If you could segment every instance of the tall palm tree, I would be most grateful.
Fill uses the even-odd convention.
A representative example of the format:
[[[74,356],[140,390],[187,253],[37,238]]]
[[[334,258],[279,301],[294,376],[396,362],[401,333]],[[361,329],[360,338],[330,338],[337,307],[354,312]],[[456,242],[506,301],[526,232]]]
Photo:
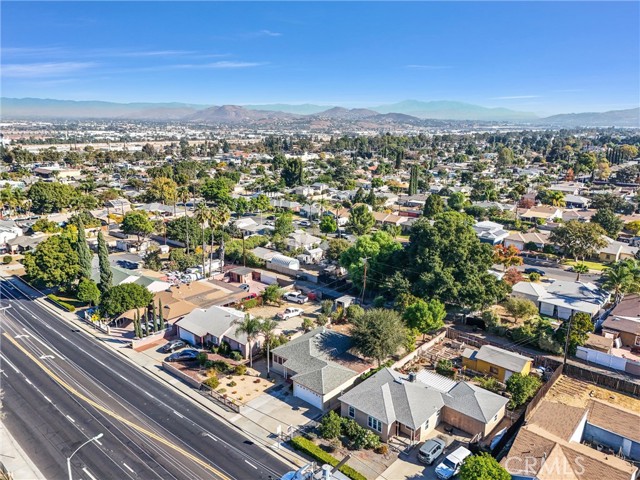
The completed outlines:
[[[581,274],[585,274],[589,272],[589,269],[587,265],[583,263],[576,263],[578,264],[574,265],[573,270],[577,275],[576,280],[577,283],[578,281],[579,283]]]
[[[261,332],[260,331],[261,323],[259,318],[253,318],[247,313],[242,320],[237,320],[232,323],[236,325],[235,335],[240,335],[244,334],[247,338],[247,347],[249,351],[250,365],[252,369],[252,344]]]
[[[273,340],[275,336],[275,331],[278,326],[278,323],[272,319],[265,319],[260,322],[260,333],[264,336],[267,349],[267,378],[270,374],[270,347]]]
[[[632,259],[619,261],[614,264],[604,272],[604,288],[614,292],[615,303],[619,303],[627,293],[640,293],[640,267],[637,261]]]
[[[186,254],[189,255],[189,234],[187,210],[187,204],[189,197],[189,191],[187,187],[180,187],[178,191],[178,196],[183,203],[184,207],[185,224],[186,244]]]
[[[205,230],[205,226],[208,222],[210,217],[210,210],[204,202],[196,204],[195,215],[195,219],[200,223],[202,231],[202,259],[203,275],[206,275],[206,269],[205,265],[206,259],[206,249]]]
[[[210,260],[210,269],[211,267],[213,255],[214,237],[214,233],[216,228],[220,228],[228,222],[230,218],[230,212],[227,206],[222,205],[210,210],[209,224],[211,228]],[[220,257],[221,263],[223,263],[224,259],[223,257]],[[221,234],[221,247],[223,239]]]

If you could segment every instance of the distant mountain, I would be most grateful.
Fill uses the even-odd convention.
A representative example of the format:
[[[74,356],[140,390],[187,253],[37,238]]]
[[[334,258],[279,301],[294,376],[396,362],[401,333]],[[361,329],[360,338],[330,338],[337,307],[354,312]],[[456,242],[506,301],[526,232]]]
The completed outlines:
[[[536,123],[555,126],[576,127],[582,126],[589,127],[627,127],[636,128],[640,127],[640,108],[634,108],[632,109],[618,110],[603,112],[592,112],[555,115],[538,120]]]
[[[341,107],[333,107],[333,108],[314,114],[313,117],[333,119],[353,120],[357,120],[378,115],[378,113],[372,110],[360,108],[349,109]]]
[[[69,119],[98,118],[106,119],[111,118],[152,119],[156,120],[177,119],[191,112],[207,107],[203,105],[199,105],[179,103],[121,103],[97,101],[81,101],[27,98],[13,98],[1,97],[0,102],[0,108],[3,118],[34,118],[38,119],[49,118]]]
[[[251,110],[272,111],[289,113],[301,115],[310,115],[325,111],[332,106],[324,106],[312,104],[264,104],[262,105],[243,105],[244,108]]]
[[[196,112],[183,118],[185,121],[206,123],[223,124],[232,124],[251,123],[263,120],[277,120],[290,119],[296,117],[292,114],[281,112],[254,110],[247,109],[241,106],[231,105],[223,105],[223,106],[207,108]]]
[[[451,101],[432,101],[426,102],[415,100],[407,100],[402,102],[374,107],[370,109],[380,113],[401,113],[424,119],[461,120],[504,121],[521,121],[532,120],[538,118],[535,114],[526,112],[521,112],[503,108],[490,108],[461,102]]]

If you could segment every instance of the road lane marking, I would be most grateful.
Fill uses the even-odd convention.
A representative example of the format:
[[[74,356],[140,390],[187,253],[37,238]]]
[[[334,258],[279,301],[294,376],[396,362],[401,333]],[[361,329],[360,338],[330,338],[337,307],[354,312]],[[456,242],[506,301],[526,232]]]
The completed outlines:
[[[71,394],[87,403],[97,410],[111,417],[145,435],[170,448],[188,458],[207,470],[218,476],[220,480],[230,480],[232,479],[205,461],[177,445],[147,429],[123,417],[86,396],[64,381],[27,350],[9,334],[5,332],[3,335],[17,348],[32,361],[51,378]]]
[[[39,357],[41,360],[50,359],[55,359],[55,356],[51,355],[43,355]]]
[[[49,403],[53,403],[51,399],[46,396],[47,395],[42,394],[45,400],[49,402]]]
[[[218,440],[217,438],[213,436],[209,433],[205,433],[205,436],[208,437],[217,442]]]
[[[87,469],[88,468],[84,467],[82,469],[85,474],[93,480],[97,480],[97,478],[90,473]]]
[[[183,417],[185,416],[180,413],[174,410],[173,413],[179,417],[181,418],[185,418]]]
[[[65,415],[67,419],[73,423],[75,423],[75,420],[71,417],[69,415]]]
[[[31,335],[23,334],[19,334],[21,335],[16,335],[15,337],[16,339],[21,338],[29,338],[30,336]]]
[[[2,359],[2,361],[8,364],[15,372],[16,373],[20,374],[20,370],[4,356],[5,355],[0,354],[0,359]]]
[[[26,384],[27,382],[28,384],[33,386],[32,382],[27,378],[25,377]]]
[[[36,336],[30,336],[31,339],[36,341],[44,347],[51,352],[55,354],[60,354],[57,352],[48,345],[46,343]],[[23,328],[23,330],[29,334],[31,334],[31,333],[27,328]]]
[[[246,463],[253,468],[257,470],[258,468],[247,460],[246,459],[244,460],[245,462]]]
[[[123,461],[122,465],[126,468],[132,473],[135,473],[135,471],[125,463]]]
[[[96,439],[95,441],[94,439],[94,442],[100,445],[101,446],[102,446],[102,442],[100,442],[100,441]]]

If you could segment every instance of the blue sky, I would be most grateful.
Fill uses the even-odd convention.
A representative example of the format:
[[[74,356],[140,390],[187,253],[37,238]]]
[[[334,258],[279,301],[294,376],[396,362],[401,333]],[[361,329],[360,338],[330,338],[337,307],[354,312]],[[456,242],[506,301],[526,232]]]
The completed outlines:
[[[640,2],[494,2],[322,3],[114,2],[2,2],[2,96],[114,101],[185,102],[205,104],[292,103],[338,104],[351,107],[370,106],[407,99],[464,101],[492,107],[504,107],[544,114],[629,108],[640,106]]]

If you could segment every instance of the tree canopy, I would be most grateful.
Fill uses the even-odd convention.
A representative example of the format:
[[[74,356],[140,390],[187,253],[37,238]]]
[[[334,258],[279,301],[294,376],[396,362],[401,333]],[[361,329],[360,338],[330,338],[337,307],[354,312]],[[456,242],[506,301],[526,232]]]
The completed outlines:
[[[145,212],[133,210],[125,214],[121,226],[122,231],[127,234],[137,235],[139,243],[147,236],[153,232],[154,228],[153,222],[149,218],[149,217]]]
[[[511,476],[509,472],[499,464],[496,459],[486,452],[481,453],[467,458],[460,470],[460,480],[511,480]]]
[[[37,283],[49,287],[59,287],[68,288],[78,277],[81,271],[77,249],[75,244],[67,235],[56,235],[50,237],[38,245],[34,251],[25,254],[24,263],[26,274]]]
[[[362,315],[353,319],[352,323],[351,334],[356,350],[366,357],[374,358],[379,365],[388,357],[396,353],[404,343],[407,337],[407,333],[401,318],[398,313],[392,310],[382,309],[372,309],[367,311]]]
[[[355,235],[364,235],[370,232],[375,223],[375,220],[367,205],[362,204],[356,206],[351,210],[348,223],[348,226]]]
[[[108,317],[115,317],[129,310],[136,308],[140,308],[148,306],[151,302],[153,298],[153,294],[143,286],[133,283],[126,283],[112,287],[104,293],[100,305],[100,310],[102,314]]]
[[[589,222],[580,222],[576,220],[571,220],[559,226],[552,231],[549,237],[550,242],[556,245],[563,251],[565,255],[572,257],[577,260],[579,259],[583,260],[596,253],[598,249],[605,247],[607,243],[603,237],[606,233],[599,225]]]

